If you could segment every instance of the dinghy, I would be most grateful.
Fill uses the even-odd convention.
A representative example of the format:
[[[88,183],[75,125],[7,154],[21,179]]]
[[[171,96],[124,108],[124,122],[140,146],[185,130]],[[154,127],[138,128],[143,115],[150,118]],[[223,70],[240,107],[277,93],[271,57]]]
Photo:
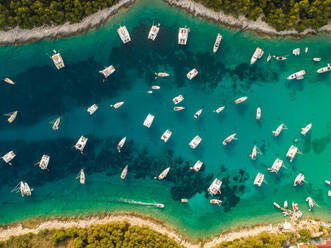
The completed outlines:
[[[313,61],[317,62],[321,61],[321,58],[316,57],[312,59],[314,60]]]

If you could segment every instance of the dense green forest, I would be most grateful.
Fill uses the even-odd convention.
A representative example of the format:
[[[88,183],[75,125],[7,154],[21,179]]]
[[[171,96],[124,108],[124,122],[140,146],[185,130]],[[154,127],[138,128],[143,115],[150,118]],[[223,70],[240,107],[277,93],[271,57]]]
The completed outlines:
[[[331,0],[193,0],[199,2],[208,7],[218,11],[222,10],[227,14],[237,15],[242,14],[251,20],[256,20],[261,15],[263,15],[263,20],[272,26],[278,31],[294,28],[298,31],[302,31],[307,28],[317,29],[328,23],[328,18],[331,18]]]

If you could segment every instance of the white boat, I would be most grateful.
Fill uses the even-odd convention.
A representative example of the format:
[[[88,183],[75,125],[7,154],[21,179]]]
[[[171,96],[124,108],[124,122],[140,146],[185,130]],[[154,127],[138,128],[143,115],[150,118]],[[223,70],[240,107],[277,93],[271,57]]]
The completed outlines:
[[[305,136],[309,131],[311,129],[312,125],[312,123],[309,123],[306,127],[302,128],[301,129],[301,134]]]
[[[9,123],[11,123],[16,119],[18,111],[14,111],[6,114],[3,115],[5,116],[9,116],[9,118],[7,119]]]
[[[208,191],[211,195],[221,194],[221,189],[222,181],[218,180],[220,179],[215,178],[211,185],[209,186]]]
[[[53,124],[52,127],[53,130],[58,130],[59,128],[60,120],[61,120],[59,116],[55,121],[55,122],[51,124]]]
[[[329,185],[331,185],[331,182],[327,180],[325,180],[325,183]]]
[[[88,111],[90,115],[94,114],[94,113],[98,108],[99,107],[95,104],[94,104],[88,108],[87,111],[87,113]]]
[[[176,111],[180,111],[185,109],[185,107],[181,106],[177,106],[173,108],[175,112]]]
[[[249,98],[246,96],[242,97],[241,97],[237,99],[234,101],[236,105],[237,104],[241,103],[247,100]]]
[[[179,96],[174,97],[172,100],[174,104],[177,104],[183,101],[184,99],[185,98],[181,95],[177,95]]]
[[[100,74],[101,72],[102,76],[103,74],[105,78],[107,78],[116,71],[116,70],[113,65],[111,65],[107,67],[102,70],[99,71]]]
[[[56,52],[56,50],[53,50],[53,54],[54,53],[51,57],[51,58],[53,61],[53,62],[57,69],[60,69],[64,67],[65,66],[62,58],[60,53]]]
[[[110,105],[110,107],[114,107],[112,108],[116,109],[122,106],[125,102],[123,100],[122,102],[118,102],[113,105]]]
[[[297,219],[300,219],[302,216],[303,214],[300,210],[296,212],[295,215]]]
[[[308,47],[305,48],[305,53],[308,53]]]
[[[288,202],[286,201],[284,201],[284,205],[283,205],[286,210],[288,207]]]
[[[305,177],[302,173],[299,173],[297,177],[295,178],[293,186],[302,185],[304,181]]]
[[[43,170],[47,169],[50,159],[50,156],[48,155],[43,154],[41,160],[37,163],[35,164],[40,166],[39,167]]]
[[[203,164],[203,162],[199,160],[197,161],[196,162],[193,167],[190,167],[190,169],[195,170],[193,171],[199,172],[199,171],[201,168]]]
[[[261,121],[261,109],[262,108],[258,107],[256,113],[256,120]]]
[[[163,180],[167,175],[170,169],[170,167],[167,168],[161,172],[162,173],[158,176],[158,180]]]
[[[317,62],[321,61],[321,58],[317,57],[316,57],[312,59],[314,60],[313,61]]]
[[[158,25],[152,25],[151,29],[150,30],[148,35],[148,39],[150,39],[154,41],[158,34],[160,28],[160,24],[156,24]]]
[[[128,169],[128,165],[126,165],[122,171],[121,174],[121,176],[120,176],[122,180],[124,180],[127,174]]]
[[[201,137],[197,136],[196,136],[190,141],[189,146],[193,149],[194,149],[199,145],[202,140]]]
[[[198,110],[194,115],[194,118],[197,119],[201,114],[203,110],[204,109],[202,109]]]
[[[264,52],[261,48],[258,47],[258,49],[257,47],[251,58],[250,63],[251,65],[255,63],[257,59],[259,59],[263,56]]]
[[[328,196],[331,197],[331,190],[328,190]]]
[[[155,85],[151,87],[153,90],[157,90],[160,89],[160,86]]]
[[[267,58],[267,62],[269,62],[270,61],[272,57],[270,53],[269,54]]]
[[[267,169],[271,172],[279,173],[278,172],[283,165],[283,161],[281,159],[277,158],[276,159],[273,164],[271,168],[269,168]]]
[[[219,206],[221,205],[222,201],[218,199],[211,199],[210,202],[211,204],[215,204]]]
[[[329,63],[326,67],[323,67],[317,70],[318,73],[322,73],[327,72],[331,70],[331,67]]]
[[[149,128],[150,128],[150,127],[152,124],[155,116],[151,114],[148,114],[145,120],[144,121],[143,125]]]
[[[83,136],[81,136],[77,142],[74,147],[76,148],[74,149],[81,151],[79,152],[83,153],[83,151],[86,145],[88,138],[87,138]]]
[[[213,47],[213,53],[216,53],[219,48],[220,44],[222,40],[222,35],[218,33]]]
[[[312,210],[315,204],[311,197],[307,197],[306,200],[307,203],[308,201],[309,211],[311,211]]]
[[[123,43],[125,44],[131,41],[131,39],[128,31],[126,27],[127,26],[120,26],[117,30],[117,32],[119,35]]]
[[[293,55],[297,56],[300,55],[300,48],[297,48],[292,51]]]
[[[182,198],[181,201],[183,203],[187,203],[188,201],[188,199]]]
[[[162,140],[166,143],[169,139],[171,137],[172,133],[171,131],[167,129],[163,134],[162,133],[161,140]]]
[[[13,159],[15,159],[13,158],[17,155],[12,151],[9,151],[9,152],[2,156],[1,158],[4,162],[10,164],[8,165],[12,165],[10,161]]]
[[[260,187],[261,187],[262,184],[264,180],[264,174],[263,174],[259,172],[256,177],[254,181],[254,185],[256,185]]]
[[[167,77],[171,75],[165,72],[159,72],[154,74],[159,77]]]
[[[227,145],[228,144],[233,140],[239,140],[235,137],[237,134],[238,133],[233,133],[235,134],[232,134],[225,139],[222,143],[223,145]]]
[[[23,198],[24,195],[29,196],[31,196],[31,194],[32,188],[31,190],[29,186],[25,181],[24,183],[22,182],[21,181],[20,190]]]
[[[117,146],[117,151],[120,152],[126,141],[127,136],[126,138],[126,136],[120,140]]]
[[[223,107],[220,107],[213,111],[216,112],[217,114],[221,112],[225,109],[225,106],[221,106]]]
[[[195,77],[197,76],[198,72],[199,71],[195,68],[194,68],[187,73],[187,77],[190,81],[191,80]]]
[[[83,169],[81,169],[77,177],[75,178],[78,179],[79,177],[80,183],[81,184],[85,184],[85,174]]]
[[[255,144],[250,155],[251,159],[254,160],[256,159],[257,155],[258,154],[262,154],[262,152],[258,149],[256,145]]]
[[[286,78],[289,80],[295,79],[299,80],[303,79],[305,74],[306,74],[305,70],[301,70],[297,72],[292,74]]]
[[[178,37],[178,44],[181,45],[186,45],[187,43],[188,38],[188,34],[190,31],[190,29],[185,26],[184,28],[179,28]]]
[[[272,131],[272,133],[275,137],[279,135],[282,131],[282,130],[286,130],[287,128],[283,123],[279,125],[275,131]]]
[[[166,206],[163,204],[159,203],[155,203],[154,206],[159,208],[163,208]]]
[[[288,58],[284,56],[278,56],[274,58],[277,60],[280,61],[286,60]]]
[[[151,91],[147,91],[148,94],[152,94],[154,92],[150,90]]]
[[[279,204],[277,202],[273,202],[273,204],[275,207],[280,209],[281,208]]]
[[[9,78],[4,78],[3,81],[9,84],[14,85],[15,85],[15,82]]]
[[[292,162],[294,158],[298,151],[298,148],[296,146],[292,145],[291,146],[288,151],[286,155],[286,157],[290,158],[290,162]]]

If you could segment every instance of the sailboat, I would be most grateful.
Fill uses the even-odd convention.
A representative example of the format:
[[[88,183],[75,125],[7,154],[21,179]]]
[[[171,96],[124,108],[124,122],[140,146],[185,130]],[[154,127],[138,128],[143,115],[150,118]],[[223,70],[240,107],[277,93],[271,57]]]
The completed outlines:
[[[75,178],[78,179],[79,177],[80,181],[80,184],[85,184],[85,174],[83,169],[81,169],[77,177]]]
[[[242,97],[241,97],[235,100],[235,104],[238,104],[243,102],[247,100],[248,97],[246,96]]]
[[[261,121],[261,109],[259,106],[257,109],[256,116],[256,120]]]
[[[222,40],[222,35],[218,33],[213,47],[213,53],[216,53],[219,47]]]
[[[252,150],[252,153],[250,155],[251,159],[254,160],[256,159],[257,155],[258,154],[262,154],[262,152],[258,149],[256,145],[255,144]]]
[[[15,155],[14,151],[9,151],[9,152],[2,156],[1,158],[4,162],[10,164],[8,165],[12,165],[10,161],[15,158],[16,154]]]
[[[55,121],[54,123],[51,122],[52,125],[53,123],[52,127],[53,130],[58,130],[59,128],[60,121],[60,117],[58,117]]]
[[[203,110],[204,109],[202,109],[198,110],[194,115],[194,118],[197,119],[201,114]]]
[[[231,135],[226,138],[222,143],[223,145],[227,145],[229,143],[233,140],[237,140],[237,138],[235,137],[237,133],[235,133]]]
[[[158,177],[159,180],[163,180],[167,175],[170,169],[170,167],[169,167],[165,169],[164,169]]]
[[[128,165],[126,165],[122,171],[121,176],[120,175],[121,179],[123,179],[124,180],[127,174],[128,169]]]
[[[267,58],[267,62],[269,62],[272,57],[270,53],[269,54]]]
[[[287,128],[283,123],[279,125],[275,131],[272,131],[272,132],[275,137],[279,135],[282,131],[283,129],[286,130]]]
[[[223,107],[220,107],[213,111],[216,112],[217,114],[221,112],[225,109],[225,106],[221,106]]]
[[[3,81],[9,84],[14,85],[15,85],[15,82],[9,78],[4,78]]]
[[[126,141],[126,135],[125,137],[121,139],[117,146],[117,148],[118,152],[120,152]]]
[[[16,118],[18,111],[14,111],[9,113],[3,115],[5,116],[9,116],[8,121],[10,123],[12,123]]]

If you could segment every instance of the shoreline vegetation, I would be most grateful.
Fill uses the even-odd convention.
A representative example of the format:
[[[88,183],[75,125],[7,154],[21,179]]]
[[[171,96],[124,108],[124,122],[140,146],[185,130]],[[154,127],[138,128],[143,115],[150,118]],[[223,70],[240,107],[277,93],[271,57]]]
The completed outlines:
[[[7,242],[12,242],[17,237],[23,236],[31,238],[34,235],[44,234],[49,232],[49,230],[72,230],[72,228],[89,230],[95,226],[112,224],[117,225],[127,225],[131,227],[138,227],[158,233],[164,239],[169,239],[177,244],[181,247],[190,248],[196,248],[235,247],[236,242],[253,242],[252,237],[256,237],[256,239],[262,239],[269,235],[273,236],[278,235],[283,241],[288,239],[292,242],[297,242],[302,241],[306,242],[313,238],[318,239],[322,237],[326,237],[326,239],[330,239],[331,231],[331,223],[309,219],[295,222],[291,220],[289,229],[285,229],[283,224],[272,225],[262,224],[249,227],[238,227],[237,229],[229,230],[213,237],[193,242],[188,238],[179,233],[176,229],[157,219],[132,212],[118,212],[113,214],[74,218],[51,218],[47,220],[43,219],[31,219],[18,224],[12,224],[0,227],[0,247]],[[57,238],[59,242],[64,239]],[[70,235],[66,237],[75,237]],[[304,232],[305,238],[302,237]]]

